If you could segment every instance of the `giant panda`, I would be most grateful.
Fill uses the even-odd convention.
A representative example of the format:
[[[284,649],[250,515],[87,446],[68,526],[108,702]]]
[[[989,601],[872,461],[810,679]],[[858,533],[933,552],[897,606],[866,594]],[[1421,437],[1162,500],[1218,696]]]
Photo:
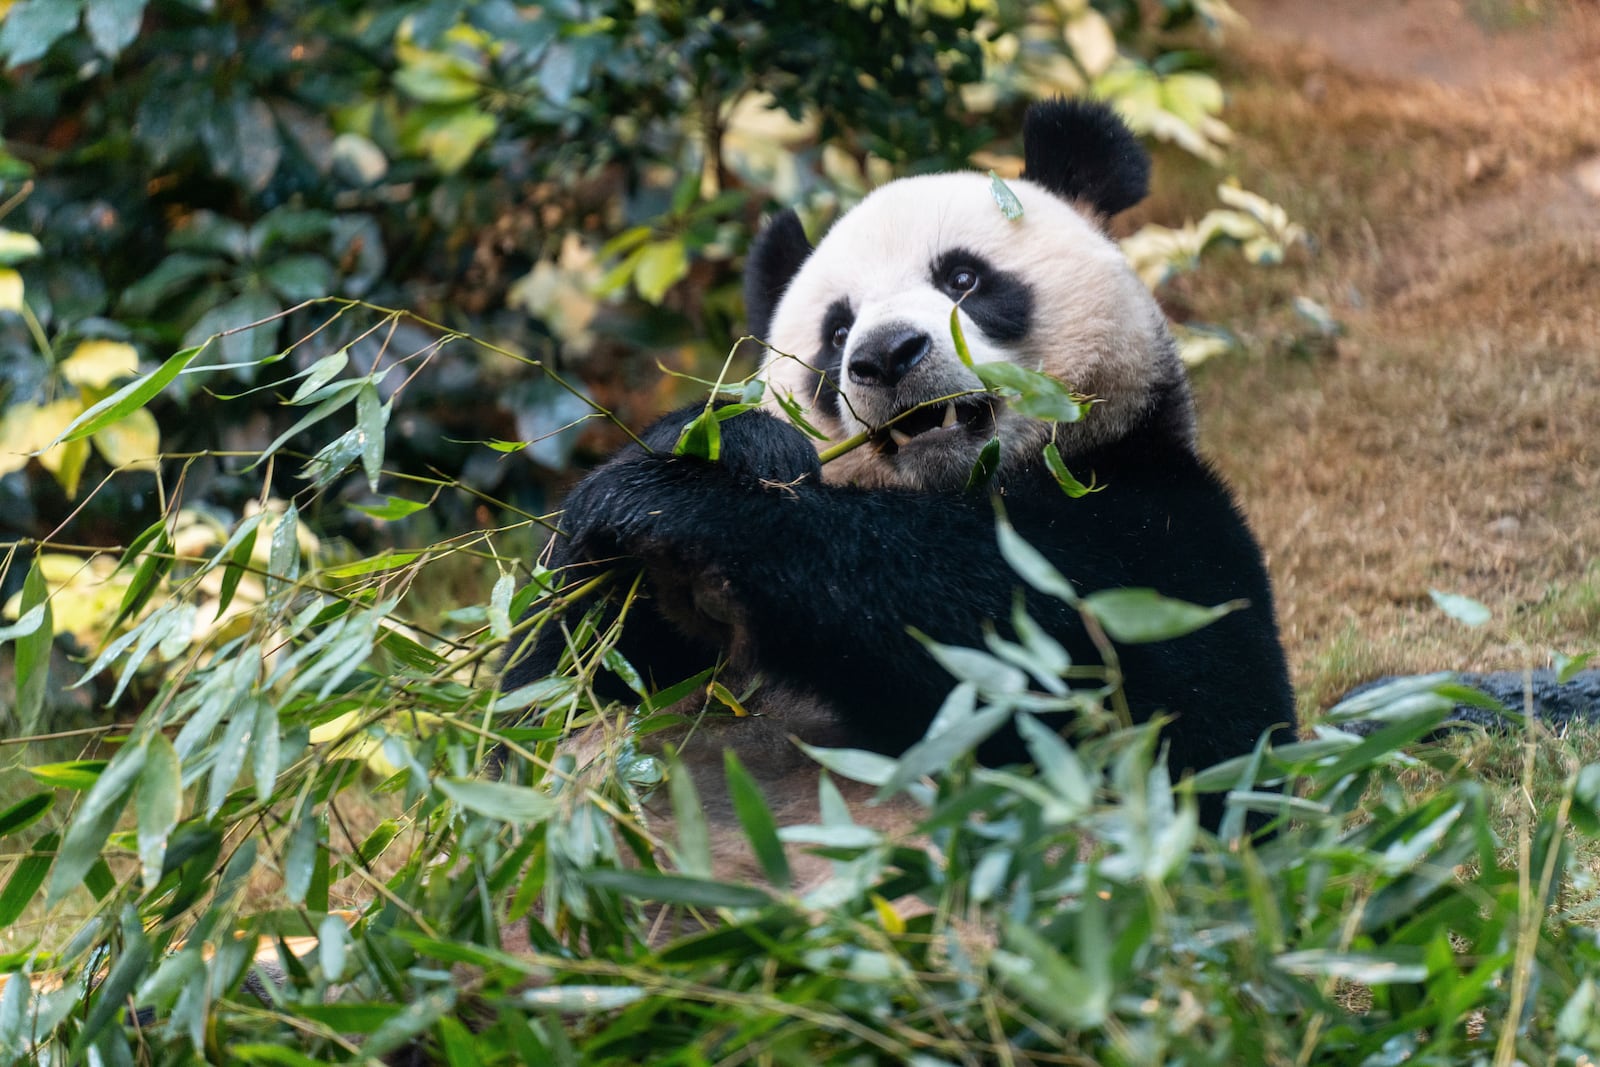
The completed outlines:
[[[716,665],[735,694],[754,686],[744,717],[706,715],[694,728],[644,739],[645,746],[680,744],[713,823],[734,824],[721,781],[723,747],[733,747],[784,818],[806,822],[819,771],[789,740],[899,754],[920,739],[954,683],[910,631],[947,645],[981,645],[985,626],[1006,630],[1020,582],[997,548],[995,496],[1017,531],[1084,592],[1136,586],[1205,605],[1242,599],[1247,606],[1179,640],[1117,648],[1134,718],[1171,717],[1163,735],[1173,770],[1199,769],[1250,750],[1264,732],[1293,723],[1294,704],[1262,554],[1223,481],[1197,452],[1192,394],[1161,310],[1105,233],[1107,219],[1145,197],[1149,162],[1140,144],[1106,106],[1059,100],[1034,106],[1024,118],[1025,173],[1008,185],[1024,210],[1013,220],[998,208],[989,177],[972,172],[906,177],[874,190],[811,247],[794,212],[776,215],[753,242],[744,278],[749,332],[769,346],[762,370],[767,406],[723,420],[718,461],[673,455],[674,443],[701,405],[669,415],[572,489],[548,561],[576,581],[613,568],[614,580],[574,607],[616,615],[618,600],[642,577],[621,633],[620,650],[648,683],[661,688]],[[1097,398],[1087,418],[1061,425],[1029,419],[988,393],[959,357],[949,324],[954,305],[973,361],[1009,360]],[[1030,595],[1026,608],[1081,664],[1099,659],[1078,611],[1061,602]],[[502,687],[523,686],[556,669],[571,629],[548,625],[511,662]],[[1073,472],[1103,488],[1076,500],[1064,494],[1040,456],[1052,440]],[[990,765],[1024,761],[1027,753],[1013,729],[986,741],[978,755]],[[984,490],[968,491],[969,475],[986,441],[1000,438],[1000,462]],[[823,467],[818,449],[864,432],[870,442]],[[621,679],[602,670],[594,683],[601,698],[634,701]],[[829,439],[816,443],[782,413],[787,404]],[[1205,797],[1201,820],[1216,828],[1223,802]],[[904,414],[941,396],[957,399]]]

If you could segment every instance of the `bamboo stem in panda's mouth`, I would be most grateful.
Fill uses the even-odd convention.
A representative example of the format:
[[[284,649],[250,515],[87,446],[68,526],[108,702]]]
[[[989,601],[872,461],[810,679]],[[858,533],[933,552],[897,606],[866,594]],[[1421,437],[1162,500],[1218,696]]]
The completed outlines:
[[[991,425],[995,419],[994,405],[1001,400],[985,390],[977,389],[936,397],[911,406],[896,414],[880,426],[859,432],[819,452],[819,461],[824,465],[872,441],[893,441],[898,446],[901,442],[890,435],[898,433],[905,435],[908,441],[919,433],[934,429],[946,428],[967,421],[962,416],[961,409],[981,402],[989,408]],[[920,424],[923,417],[917,420],[918,428],[912,433],[895,429],[897,423],[930,409],[939,409],[939,414],[925,425]],[[983,399],[977,401],[961,402],[974,397]]]

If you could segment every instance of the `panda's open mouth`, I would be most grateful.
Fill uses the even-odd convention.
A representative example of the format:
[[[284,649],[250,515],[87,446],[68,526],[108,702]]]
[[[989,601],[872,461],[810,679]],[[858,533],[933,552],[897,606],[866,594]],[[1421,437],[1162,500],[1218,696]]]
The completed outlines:
[[[963,398],[936,405],[910,409],[898,415],[875,432],[872,439],[882,453],[892,455],[909,446],[947,441],[954,435],[962,434],[986,438],[993,435],[996,417],[992,399],[987,398]]]

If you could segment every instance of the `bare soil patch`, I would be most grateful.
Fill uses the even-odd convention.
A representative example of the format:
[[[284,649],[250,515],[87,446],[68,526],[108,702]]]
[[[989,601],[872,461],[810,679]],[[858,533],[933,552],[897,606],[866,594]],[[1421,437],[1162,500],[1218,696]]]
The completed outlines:
[[[1171,297],[1176,313],[1237,327],[1248,354],[1221,360],[1197,373],[1207,448],[1236,485],[1269,555],[1278,586],[1280,619],[1307,712],[1324,705],[1358,681],[1398,671],[1543,667],[1552,649],[1571,654],[1600,644],[1600,6],[1547,4],[1537,8],[1421,0],[1394,4],[1286,2],[1245,5],[1256,31],[1235,53],[1229,119],[1241,136],[1237,162],[1245,185],[1281,202],[1316,236],[1315,247],[1280,271],[1205,271],[1181,281]],[[1471,630],[1441,614],[1429,597],[1430,588],[1472,595],[1494,610],[1492,622]],[[1334,343],[1315,337],[1290,307],[1299,295],[1330,309],[1345,331]],[[1150,210],[1167,217],[1200,211],[1195,190],[1166,189]],[[1488,16],[1521,11],[1537,17],[1496,24]]]

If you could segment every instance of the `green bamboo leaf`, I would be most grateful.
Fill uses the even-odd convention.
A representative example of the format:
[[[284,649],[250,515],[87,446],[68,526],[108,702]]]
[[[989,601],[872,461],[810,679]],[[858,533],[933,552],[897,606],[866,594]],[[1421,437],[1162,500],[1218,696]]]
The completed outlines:
[[[709,406],[682,428],[673,450],[674,455],[691,456],[715,462],[720,456],[720,424],[713,409]]]
[[[53,903],[82,884],[91,867],[101,859],[100,851],[122,812],[144,767],[148,751],[148,744],[126,743],[112,758],[77,807],[67,828],[51,878],[47,899]]]
[[[991,964],[1000,980],[1045,1017],[1072,1030],[1089,1029],[1101,1026],[1109,1014],[1113,988],[1108,975],[1091,974],[1065,957],[1041,936],[1017,923],[1007,930],[1006,949],[993,952]]]
[[[137,822],[137,849],[140,861],[142,882],[147,891],[154,888],[162,875],[168,840],[181,814],[182,796],[180,760],[170,741],[161,733],[153,733],[148,744],[148,754],[139,777],[135,799]]]
[[[1429,589],[1430,596],[1441,610],[1450,617],[1470,627],[1478,627],[1489,621],[1492,616],[1490,610],[1482,603],[1468,596]]]
[[[1071,604],[1077,604],[1080,598],[1072,584],[1040,553],[1023,539],[1005,517],[1001,516],[997,522],[997,536],[1001,555],[1018,575],[1033,588]]]
[[[699,795],[692,778],[675,753],[668,753],[667,760],[667,780],[677,832],[676,857],[679,869],[688,876],[703,879],[712,877],[712,861],[709,829]]]
[[[16,970],[8,974],[3,988],[0,992],[0,1049],[15,1050],[24,1048],[24,1026],[28,1016],[28,1008],[34,999],[30,977],[26,971]],[[4,1054],[10,1056],[12,1051]]]
[[[1060,455],[1057,445],[1053,441],[1044,446],[1043,455],[1047,468],[1063,491],[1071,498],[1078,499],[1091,493],[1101,491],[1104,487],[1094,483],[1091,477],[1091,485],[1085,485],[1077,480],[1066,466]]]
[[[390,406],[382,403],[374,385],[368,381],[357,395],[356,408],[356,428],[360,437],[362,463],[371,491],[376,492],[381,473],[385,447],[385,435]]]
[[[35,734],[49,687],[50,661],[53,638],[53,616],[49,601],[49,591],[36,557],[25,576],[18,614],[25,619],[37,608],[41,611],[38,624],[30,632],[17,636],[14,657],[16,704],[15,715],[23,735]]]
[[[283,864],[286,897],[291,904],[298,906],[305,903],[318,857],[320,833],[320,822],[307,804],[299,819],[291,830],[284,845]]]
[[[521,997],[523,1003],[530,1007],[563,1015],[608,1012],[622,1008],[639,1001],[651,994],[641,986],[609,986],[564,984],[560,986],[535,989],[524,992]]]
[[[43,626],[47,608],[47,604],[37,604],[21,615],[15,623],[9,626],[0,627],[0,644],[36,633]]]
[[[731,747],[724,751],[726,782],[736,815],[768,880],[779,890],[789,888],[791,876],[786,853],[778,836],[776,823],[758,785],[746,770]]]
[[[959,302],[951,308],[949,323],[949,329],[956,352],[960,360],[966,367],[971,368],[975,366],[973,358],[960,321]]]
[[[1151,643],[1172,639],[1195,631],[1232,612],[1248,606],[1246,601],[1236,600],[1209,607],[1205,607],[1161,596],[1152,589],[1107,589],[1083,597],[1084,606],[1092,612],[1113,639],[1126,644]]]
[[[291,502],[273,530],[269,553],[267,592],[269,603],[274,608],[281,607],[280,599],[298,578],[300,569],[300,557],[298,541],[298,509]]]
[[[324,917],[318,928],[318,960],[324,979],[330,982],[338,981],[344,972],[348,939],[348,929],[344,921],[339,916],[330,914]]]
[[[0,930],[10,927],[30,905],[50,870],[59,849],[59,835],[53,832],[45,835],[36,842],[32,850],[17,863],[0,894]]]
[[[348,349],[343,348],[319,359],[303,372],[305,379],[287,402],[291,405],[299,405],[305,403],[307,399],[344,370],[348,363]]]
[[[1023,217],[1024,211],[1022,204],[1015,194],[994,171],[990,170],[988,174],[990,181],[990,191],[1005,218],[1010,221],[1015,221]]]
[[[510,606],[515,584],[514,576],[509,573],[503,573],[497,579],[491,591],[488,613],[491,634],[496,640],[509,640],[511,628]]]
[[[633,279],[636,290],[643,299],[653,305],[659,304],[669,289],[688,273],[689,265],[686,245],[681,237],[673,237],[644,246],[635,264]]]
[[[1570,681],[1582,671],[1596,655],[1596,651],[1589,651],[1584,653],[1569,657],[1559,653],[1552,653],[1552,664],[1556,672],[1556,680],[1558,684],[1564,684]]]
[[[206,345],[202,344],[185,349],[170,357],[154,372],[130,383],[90,407],[68,425],[49,447],[86,438],[119,420],[131,412],[143,407],[160,392],[199,355]]]
[[[235,709],[213,754],[214,759],[208,785],[206,807],[206,818],[214,818],[222,806],[242,770],[249,751],[256,719],[253,708],[247,703]]]
[[[225,566],[219,593],[218,605],[214,619],[220,619],[231,603],[240,582],[247,571],[253,558],[258,531],[259,522],[266,512],[259,512],[252,517],[248,529],[244,529]]]
[[[425,509],[429,506],[427,502],[418,502],[392,496],[386,496],[383,505],[351,505],[355,510],[381,521],[395,521]],[[517,442],[518,448],[512,450],[519,450],[522,444]]]
[[[582,882],[592,887],[611,890],[633,899],[703,907],[760,907],[771,903],[772,899],[767,892],[757,887],[734,885],[708,880],[634,869],[597,868],[584,871],[579,875]]]
[[[136,911],[130,906],[125,909],[121,924],[121,950],[105,979],[91,997],[87,1019],[73,1042],[68,1058],[69,1062],[83,1062],[83,1054],[100,1034],[106,1029],[126,1006],[127,999],[144,977],[153,958],[153,951]]]
[[[993,437],[982,448],[969,474],[965,487],[969,492],[986,486],[997,471],[1001,456],[1001,444],[998,437]]]
[[[253,698],[255,719],[253,730],[255,741],[252,770],[258,800],[264,803],[269,801],[274,791],[279,767],[281,742],[279,716],[276,708],[270,700],[258,696]]]
[[[54,806],[54,794],[48,791],[35,793],[13,804],[0,813],[0,837],[11,835],[25,829],[36,822]]]
[[[798,402],[790,395],[774,392],[774,398],[789,421],[805,434],[819,441],[829,441],[828,435],[817,428],[805,419],[803,410]]]
[[[1053,377],[1004,360],[977,364],[973,369],[987,390],[1012,397],[1009,402],[1014,410],[1028,417],[1063,423],[1078,422],[1083,416],[1085,407],[1066,386]]]
[[[107,764],[107,760],[81,760],[37,765],[27,768],[30,774],[43,785],[82,791],[92,788],[99,780]]]
[[[555,800],[548,795],[528,787],[505,782],[463,777],[440,777],[433,781],[438,790],[464,809],[507,822],[530,824],[544,821],[555,815],[558,809]]]
[[[326,577],[335,578],[349,578],[377,572],[395,569],[409,565],[425,554],[423,551],[386,551],[378,555],[349,564],[324,570],[322,574]]]
[[[1095,783],[1079,756],[1056,732],[1047,728],[1030,714],[1020,713],[1017,717],[1017,728],[1041,777],[1051,788],[1054,794],[1070,808],[1073,816],[1088,811],[1094,802]]]

